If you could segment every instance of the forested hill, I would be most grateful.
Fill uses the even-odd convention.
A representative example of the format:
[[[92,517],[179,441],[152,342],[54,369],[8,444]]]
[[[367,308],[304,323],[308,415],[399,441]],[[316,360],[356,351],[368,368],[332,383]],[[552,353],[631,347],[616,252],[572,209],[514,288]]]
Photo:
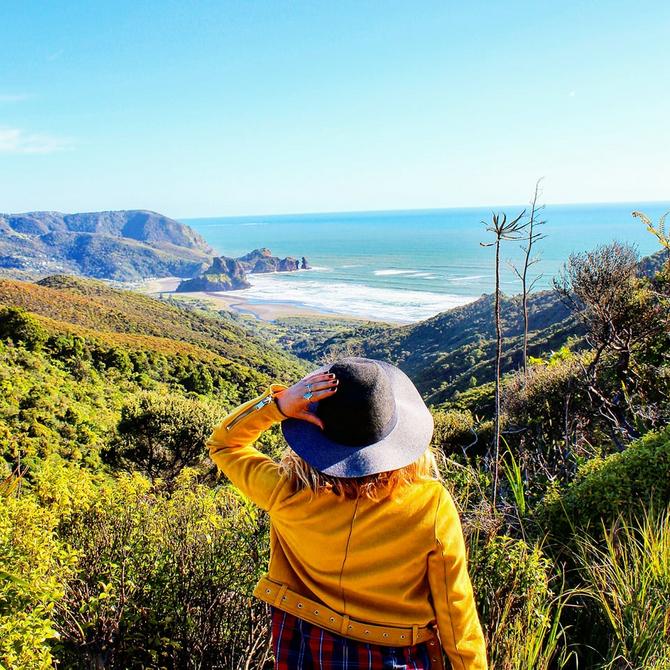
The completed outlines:
[[[146,277],[169,276],[191,277],[198,273],[211,259],[214,252],[200,235],[188,226],[158,213],[144,210],[125,210],[70,214],[55,212],[34,212],[19,214],[0,214],[0,267],[42,274],[60,272],[127,281]]]
[[[438,404],[448,399],[453,393],[492,379],[495,348],[494,295],[485,295],[468,305],[453,309],[416,324],[398,327],[370,325],[340,332],[320,342],[301,340],[293,345],[294,352],[313,361],[328,355],[347,352],[391,361],[399,366],[410,376],[429,403]],[[581,326],[553,292],[543,291],[531,295],[529,299],[529,353],[536,356],[561,347],[570,337],[581,334]],[[501,303],[502,322],[506,340],[503,370],[508,371],[516,368],[520,365],[523,330],[522,300],[520,296],[508,297],[503,295]]]
[[[37,283],[0,279],[0,305],[18,307],[36,315],[43,327],[53,334],[61,332],[79,334],[113,346],[134,351],[176,352],[201,360],[219,359],[221,365],[232,363],[247,376],[260,378],[266,382],[272,379],[288,381],[304,374],[304,365],[293,356],[263,341],[229,319],[212,312],[206,313],[187,309],[134,292],[115,289],[100,281],[64,276],[51,276]]]

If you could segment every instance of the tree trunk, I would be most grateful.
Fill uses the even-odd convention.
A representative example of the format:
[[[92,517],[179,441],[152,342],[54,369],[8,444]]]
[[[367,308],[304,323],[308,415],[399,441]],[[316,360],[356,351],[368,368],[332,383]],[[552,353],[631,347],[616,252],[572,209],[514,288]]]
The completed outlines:
[[[495,406],[494,429],[494,471],[493,494],[493,504],[495,508],[497,496],[499,469],[500,423],[500,386],[501,366],[502,340],[502,334],[500,314],[500,273],[499,269],[500,247],[500,237],[496,242],[496,255],[495,264],[496,268],[495,277],[495,309],[496,343],[495,378]]]

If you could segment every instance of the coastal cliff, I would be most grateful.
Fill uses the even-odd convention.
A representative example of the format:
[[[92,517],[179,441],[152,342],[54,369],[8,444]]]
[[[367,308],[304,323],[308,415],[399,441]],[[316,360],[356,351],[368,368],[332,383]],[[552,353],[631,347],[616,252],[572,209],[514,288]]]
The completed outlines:
[[[149,277],[163,277],[167,276],[190,277],[200,272],[209,263],[214,252],[201,236],[189,226],[155,212],[144,210],[121,210],[71,214],[43,211],[15,214],[0,214],[0,268],[41,275],[67,273],[121,281],[131,281]]]

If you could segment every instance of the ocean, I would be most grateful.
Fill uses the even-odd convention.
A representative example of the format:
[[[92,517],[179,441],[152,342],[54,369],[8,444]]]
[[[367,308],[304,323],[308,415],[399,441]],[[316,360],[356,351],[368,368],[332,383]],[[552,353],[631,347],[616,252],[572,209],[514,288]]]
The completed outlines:
[[[277,256],[306,257],[314,269],[308,271],[251,275],[252,288],[239,292],[250,303],[289,303],[323,312],[399,322],[416,322],[445,310],[471,301],[494,289],[494,249],[480,245],[494,240],[482,221],[490,222],[492,211],[505,211],[509,216],[517,214],[523,207],[479,208],[203,218],[181,220],[199,232],[220,255],[238,257],[258,247],[267,247]],[[541,275],[535,290],[548,288],[570,254],[585,251],[615,240],[635,244],[642,257],[660,249],[657,239],[631,213],[635,208],[643,211],[655,221],[670,208],[670,203],[617,204],[547,205],[540,215],[547,223],[539,229],[547,236],[536,245],[539,262],[532,267],[531,276]],[[518,242],[504,242],[501,253],[501,288],[507,294],[519,293],[520,285],[509,263],[520,263],[523,253]]]

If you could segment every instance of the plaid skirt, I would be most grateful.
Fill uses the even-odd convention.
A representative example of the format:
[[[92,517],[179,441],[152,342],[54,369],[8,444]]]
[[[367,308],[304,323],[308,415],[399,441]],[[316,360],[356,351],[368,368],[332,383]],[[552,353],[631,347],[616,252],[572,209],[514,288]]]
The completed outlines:
[[[273,607],[272,612],[272,642],[275,661],[275,670],[425,670],[441,668],[441,663],[431,665],[427,642],[411,646],[392,647],[361,642],[343,637],[305,621],[295,616]]]

